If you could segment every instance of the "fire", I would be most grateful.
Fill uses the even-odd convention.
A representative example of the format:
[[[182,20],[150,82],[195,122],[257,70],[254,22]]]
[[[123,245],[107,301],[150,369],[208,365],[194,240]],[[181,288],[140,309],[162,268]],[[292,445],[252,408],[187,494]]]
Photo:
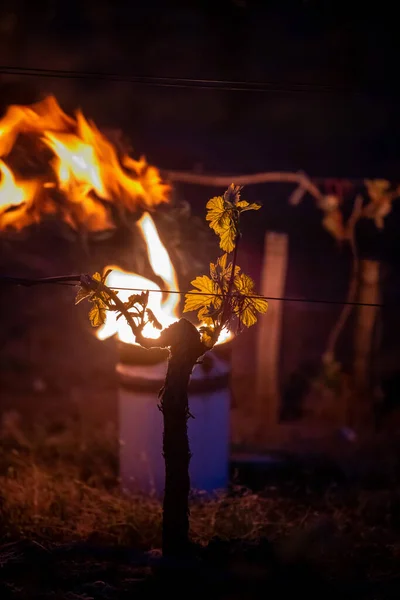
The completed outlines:
[[[106,280],[106,285],[112,288],[129,288],[118,290],[118,297],[123,301],[127,301],[129,296],[140,290],[150,290],[148,306],[153,312],[160,323],[165,328],[178,320],[179,294],[170,293],[179,289],[176,274],[167,251],[160,239],[154,222],[149,214],[144,214],[137,224],[140,232],[145,242],[151,266],[154,274],[160,277],[164,283],[163,290],[154,282],[142,276],[125,271],[115,266],[107,266],[104,270],[112,269]],[[135,338],[125,319],[121,318],[117,320],[115,313],[108,311],[105,324],[97,330],[97,336],[101,341],[116,334],[119,340],[126,343],[135,344]],[[143,335],[152,339],[157,339],[160,332],[148,322],[143,331]],[[223,330],[217,344],[228,342],[232,337],[231,331]],[[163,295],[167,296],[163,301]]]
[[[149,166],[143,157],[137,160],[125,153],[120,152],[92,121],[86,119],[80,109],[71,117],[63,111],[52,95],[31,106],[11,105],[0,121],[0,230],[10,229],[19,230],[32,224],[41,222],[48,215],[60,219],[76,230],[96,233],[117,227],[116,217],[141,209],[146,212],[136,224],[145,242],[152,270],[163,282],[163,292],[155,282],[113,266],[106,283],[111,287],[131,288],[119,291],[119,296],[124,302],[133,294],[132,289],[150,290],[148,305],[164,328],[178,319],[177,313],[180,296],[169,292],[179,290],[176,274],[166,249],[161,242],[155,225],[148,212],[169,199],[169,186],[162,182],[159,172],[155,167]],[[96,332],[99,340],[117,335],[122,342],[135,343],[133,334],[123,318],[117,320],[114,313],[110,312],[104,325]],[[149,338],[157,338],[160,332],[148,323],[143,333]],[[230,332],[222,332],[219,344],[231,338]]]
[[[34,181],[21,182],[17,182],[12,172],[1,159],[0,162],[0,171],[1,175],[0,186],[0,208],[6,207],[8,205],[19,206],[25,199],[25,197],[34,196],[37,185]]]
[[[180,295],[167,293],[164,302],[160,287],[155,283],[139,275],[127,272],[113,266],[109,266],[104,270],[113,269],[107,278],[106,283],[109,287],[124,288],[130,288],[130,290],[119,290],[118,295],[122,301],[126,301],[137,290],[150,290],[148,305],[164,328],[178,320],[177,311]],[[149,214],[144,214],[137,224],[146,245],[150,263],[154,273],[160,277],[164,283],[164,289],[168,292],[179,289],[176,274],[166,249],[161,242],[154,222]],[[105,324],[97,332],[98,339],[103,340],[116,334],[120,340],[126,343],[135,343],[135,338],[129,326],[123,318],[117,319],[114,313],[108,312]],[[142,333],[147,337],[154,339],[159,338],[159,331],[150,324],[147,324]]]
[[[138,161],[125,154],[121,155],[113,145],[92,121],[86,119],[79,109],[73,118],[64,113],[54,97],[50,96],[31,106],[10,106],[0,122],[0,231],[9,228],[19,229],[41,221],[45,215],[56,215],[75,229],[90,231],[102,231],[116,227],[113,213],[132,212],[138,209],[151,210],[160,203],[168,201],[169,187],[162,182],[158,171],[155,167],[149,166],[143,157]],[[12,166],[15,162],[15,149],[23,139],[29,139],[32,149],[25,157],[27,164],[18,164],[18,173]],[[44,163],[36,177],[24,178],[19,173],[25,172],[33,160]]]

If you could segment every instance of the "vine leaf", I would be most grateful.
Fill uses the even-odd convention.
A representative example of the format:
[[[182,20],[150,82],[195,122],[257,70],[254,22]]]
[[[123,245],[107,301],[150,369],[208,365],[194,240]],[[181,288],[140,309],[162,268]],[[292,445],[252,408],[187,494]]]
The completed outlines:
[[[235,299],[236,301],[233,309],[235,314],[239,317],[240,323],[247,327],[254,325],[257,321],[258,313],[266,313],[268,306],[268,301],[262,297],[254,295],[254,283],[251,277],[241,272],[240,274],[236,275],[234,281],[234,287],[236,291]]]
[[[199,311],[197,316],[199,321],[207,325],[213,326],[219,317],[220,311],[221,313],[222,299],[219,297],[215,297],[212,303],[207,306],[202,307]]]
[[[241,208],[240,212],[243,212],[251,210],[258,210],[260,209],[262,205],[257,203],[250,203],[244,200],[243,200],[236,203],[236,207]]]
[[[365,180],[365,185],[370,201],[364,208],[364,216],[373,219],[377,228],[382,230],[384,227],[384,218],[391,212],[393,200],[399,195],[399,189],[392,189],[389,181],[377,179],[378,180]]]
[[[231,184],[223,195],[212,198],[207,204],[207,213],[206,218],[210,226],[220,238],[220,247],[224,252],[216,261],[210,263],[210,277],[206,275],[199,276],[191,282],[193,288],[185,296],[184,312],[198,310],[197,317],[201,324],[200,331],[203,343],[210,349],[215,344],[219,335],[223,328],[229,328],[234,318],[239,321],[239,331],[242,326],[249,327],[256,323],[259,313],[266,313],[268,306],[267,300],[254,294],[254,282],[250,277],[241,272],[241,268],[236,263],[237,242],[240,235],[240,213],[250,210],[258,210],[262,205],[241,199],[241,187]],[[228,260],[228,253],[235,252],[232,262]]]
[[[82,300],[88,299],[92,304],[89,313],[89,318],[90,322],[93,327],[98,327],[104,324],[106,320],[106,309],[115,310],[110,301],[110,297],[106,292],[94,289],[81,285],[75,297],[75,305],[79,304]],[[102,276],[99,272],[95,272],[92,276],[93,280],[103,284],[112,270],[107,270]]]
[[[209,306],[218,298],[214,295],[219,293],[218,284],[204,274],[203,276],[199,276],[191,282],[195,289],[190,290],[185,297],[185,303],[183,312],[185,312],[202,309]]]
[[[233,211],[233,206],[229,206],[228,202],[221,196],[210,199],[205,207],[208,209],[206,220],[210,222],[209,225],[220,238],[220,246],[222,250],[229,253],[233,251],[235,246],[235,240],[238,234],[237,224],[236,224]]]
[[[215,328],[205,326],[201,326],[199,330],[201,334],[201,342],[208,348],[212,348],[215,343]]]
[[[251,277],[241,272],[240,267],[236,265],[233,283],[233,294],[228,299],[226,295],[232,271],[232,263],[227,264],[226,253],[215,264],[211,262],[210,267],[211,278],[205,275],[198,277],[190,283],[197,289],[190,290],[185,297],[184,312],[198,310],[198,320],[205,326],[200,329],[203,333],[203,343],[214,343],[212,333],[224,313],[227,323],[234,314],[239,320],[240,325],[249,327],[255,324],[259,313],[265,313],[268,308],[268,300],[254,294],[254,283]],[[226,326],[225,322],[220,325]]]
[[[233,319],[238,319],[240,329],[242,325],[248,327],[256,323],[259,313],[265,313],[269,303],[263,298],[254,294],[254,283],[251,277],[244,274],[236,263],[237,245],[240,235],[240,214],[246,211],[259,209],[262,205],[241,199],[241,187],[231,184],[222,196],[216,196],[207,202],[207,213],[206,218],[210,226],[220,238],[220,247],[224,252],[214,263],[210,263],[210,276],[202,275],[195,278],[191,283],[193,287],[185,296],[183,312],[196,311],[200,324],[199,330],[202,342],[207,348],[212,348],[223,329],[229,327]],[[142,329],[148,322],[161,331],[162,326],[148,305],[149,291],[131,295],[125,303],[116,298],[117,293],[108,289],[105,282],[111,270],[102,275],[97,271],[91,278],[82,278],[83,283],[77,293],[75,303],[88,299],[92,305],[89,312],[90,323],[94,327],[99,327],[106,322],[107,311],[116,311],[118,319],[123,316],[138,320],[136,326]],[[227,255],[234,251],[233,260],[229,261]]]
[[[81,285],[76,295],[75,300],[75,305],[79,304],[82,301],[86,299],[91,299],[95,296],[96,292],[93,290],[82,285]],[[93,274],[92,278],[93,280],[101,282],[102,280],[101,274],[97,272]]]
[[[81,286],[78,290],[78,291],[75,298],[75,306],[84,300],[89,298],[93,295],[93,291]]]
[[[98,327],[104,324],[106,319],[106,306],[100,298],[96,298],[93,300],[93,304],[89,312],[89,317],[92,327]]]
[[[240,200],[240,194],[242,187],[231,184],[222,197],[218,196],[209,200],[206,206],[207,210],[206,220],[209,221],[209,225],[220,238],[220,248],[225,252],[229,253],[233,251],[235,247],[237,238],[240,234],[239,223],[239,216],[241,212],[252,210],[258,210],[262,206],[257,203],[250,203],[245,200]]]

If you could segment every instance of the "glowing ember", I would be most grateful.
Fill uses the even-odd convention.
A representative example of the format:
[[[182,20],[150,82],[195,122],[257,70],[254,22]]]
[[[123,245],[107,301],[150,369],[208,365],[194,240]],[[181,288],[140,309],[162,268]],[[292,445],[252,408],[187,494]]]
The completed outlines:
[[[127,155],[120,155],[112,144],[97,128],[93,122],[86,120],[79,109],[72,118],[63,112],[54,97],[50,96],[42,101],[29,107],[15,105],[10,107],[0,121],[0,192],[0,230],[7,228],[19,229],[41,221],[45,215],[56,215],[73,228],[89,231],[103,231],[115,227],[112,210],[113,204],[118,211],[133,211],[139,208],[150,210],[159,204],[168,201],[169,187],[162,182],[157,169],[148,165],[143,157],[138,161]],[[26,160],[42,158],[46,168],[45,174],[41,173],[33,180],[26,180],[11,169],[12,152],[19,139],[25,137],[34,142],[35,151]],[[24,172],[26,165],[18,163],[18,170]],[[52,156],[48,158],[49,150]]]

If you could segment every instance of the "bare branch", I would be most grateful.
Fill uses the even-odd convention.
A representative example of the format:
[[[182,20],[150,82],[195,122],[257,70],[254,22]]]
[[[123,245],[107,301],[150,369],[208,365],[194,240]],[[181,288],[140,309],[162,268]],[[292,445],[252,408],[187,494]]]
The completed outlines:
[[[227,176],[211,175],[178,171],[164,171],[164,176],[172,182],[177,182],[201,185],[215,187],[228,187],[234,180],[236,185],[244,186],[268,183],[293,183],[299,185],[317,200],[322,200],[324,196],[310,178],[303,173],[281,172],[264,172],[248,175],[231,175]]]
[[[357,289],[359,266],[359,261],[355,237],[355,228],[358,221],[362,214],[362,208],[363,200],[362,196],[357,195],[355,199],[352,211],[347,223],[347,238],[350,244],[352,255],[352,272],[346,300],[341,311],[338,319],[329,336],[327,346],[323,358],[327,363],[331,363],[334,359],[335,348],[340,334],[356,303],[355,300]]]

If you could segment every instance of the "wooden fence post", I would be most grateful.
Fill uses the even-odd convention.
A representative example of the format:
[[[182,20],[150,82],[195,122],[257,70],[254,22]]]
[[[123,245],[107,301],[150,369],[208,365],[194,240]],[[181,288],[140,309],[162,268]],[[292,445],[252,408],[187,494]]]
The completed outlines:
[[[370,375],[371,369],[371,358],[374,328],[379,308],[372,306],[358,306],[357,309],[354,336],[354,352],[353,367],[354,381],[359,394],[357,405],[354,407],[353,418],[357,420],[367,418],[372,408],[368,400],[368,388],[371,381]],[[379,261],[369,260],[362,260],[360,263],[360,277],[357,301],[361,303],[375,304],[379,303],[380,293],[379,271],[380,265]]]
[[[373,331],[378,311],[378,307],[368,306],[357,306],[357,312],[354,341],[354,376],[357,387],[365,389],[368,385],[368,377],[370,370],[370,360],[372,347]],[[362,260],[360,264],[360,280],[357,301],[361,303],[374,304],[379,303],[379,262],[371,260]]]
[[[266,442],[269,436],[276,428],[278,424],[280,406],[279,371],[283,302],[278,300],[269,300],[269,307],[266,317],[259,318],[257,348],[257,374],[255,423],[256,431],[256,438],[261,442]],[[269,297],[280,297],[284,295],[288,262],[288,254],[289,246],[287,234],[267,232],[265,238],[260,294]]]

